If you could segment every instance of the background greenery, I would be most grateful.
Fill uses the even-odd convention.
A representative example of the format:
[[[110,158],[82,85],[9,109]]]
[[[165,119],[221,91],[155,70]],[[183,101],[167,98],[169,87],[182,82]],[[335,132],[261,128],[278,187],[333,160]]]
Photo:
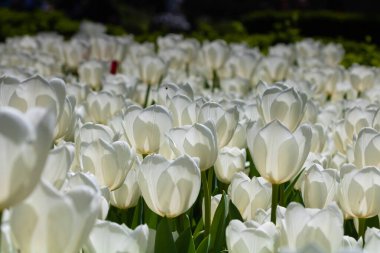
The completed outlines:
[[[207,18],[198,18],[194,20],[190,31],[181,32],[186,36],[194,37],[200,40],[224,39],[229,42],[245,42],[251,46],[258,46],[264,53],[272,45],[280,42],[289,43],[295,42],[305,37],[311,37],[319,39],[325,42],[337,42],[342,44],[346,51],[343,65],[348,66],[354,63],[369,65],[380,66],[380,49],[378,45],[380,41],[380,34],[371,32],[380,26],[380,16],[368,16],[357,13],[341,13],[330,11],[257,11],[243,15],[240,19],[214,20]],[[32,35],[42,31],[54,31],[68,38],[75,34],[79,30],[80,21],[69,18],[60,11],[44,11],[40,10],[30,11],[15,11],[3,8],[0,11],[0,40],[3,41],[8,37],[23,35]],[[137,41],[155,41],[157,37],[172,31],[166,27],[154,25],[153,17],[144,12],[129,7],[121,11],[125,14],[118,25],[107,24],[107,33],[114,35],[133,33]],[[360,35],[355,31],[361,30]]]

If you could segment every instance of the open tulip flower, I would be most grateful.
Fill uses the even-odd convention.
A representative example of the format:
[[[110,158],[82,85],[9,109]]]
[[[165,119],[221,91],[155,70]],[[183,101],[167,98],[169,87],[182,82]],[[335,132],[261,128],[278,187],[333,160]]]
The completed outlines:
[[[176,217],[185,212],[193,205],[200,191],[201,181],[200,169],[195,161],[187,155],[184,155],[179,157],[173,161],[169,161],[160,155],[155,154],[146,157],[138,168],[138,182],[143,198],[150,209],[158,215],[171,218]]]
[[[172,126],[172,118],[170,114],[166,108],[162,106],[158,105],[153,105],[145,109],[135,105],[133,105],[128,107],[124,116],[125,121],[124,124],[124,129],[126,137],[132,147],[136,149],[137,153],[144,154],[144,155],[154,153],[158,151],[164,140],[164,136],[169,130]]]
[[[260,123],[253,124],[248,130],[248,147],[252,156],[255,165],[261,176],[273,184],[280,184],[288,181],[298,173],[302,167],[306,159],[310,149],[312,133],[310,127],[306,125],[302,125],[293,133],[278,120],[274,120],[260,129]]]
[[[29,110],[24,114],[16,109],[8,107],[0,107],[0,146],[1,150],[0,155],[3,162],[0,166],[1,177],[0,178],[0,211],[20,202],[30,194],[39,181],[46,161],[52,140],[55,121],[55,113],[51,111],[41,108],[33,108]]]

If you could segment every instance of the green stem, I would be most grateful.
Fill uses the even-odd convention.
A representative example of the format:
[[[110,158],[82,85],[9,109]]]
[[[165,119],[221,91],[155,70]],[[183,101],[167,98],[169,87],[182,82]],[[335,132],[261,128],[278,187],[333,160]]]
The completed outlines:
[[[185,230],[184,223],[185,223],[184,221],[186,213],[179,215],[176,219],[176,224],[177,230],[179,234]]]
[[[279,187],[279,199],[278,201],[279,205],[284,206],[286,206],[284,192],[285,187],[284,183],[282,184],[280,184]]]
[[[208,171],[207,180],[208,178],[208,186],[210,195],[212,194],[214,187],[213,189],[214,181],[213,183],[214,177],[214,167],[212,167],[206,171]]]
[[[218,181],[219,189],[219,193],[222,194],[223,194],[223,190],[227,195],[228,191],[229,184],[226,184],[220,181]]]
[[[219,87],[219,80],[216,70],[213,70],[212,85],[211,91],[212,93],[216,90],[215,89]]]
[[[205,230],[205,237],[207,237],[209,235],[211,223],[211,199],[208,182],[207,179],[207,174],[206,176],[207,171],[202,171],[201,174],[201,178],[203,186],[204,194],[205,215],[205,222],[204,226]]]
[[[146,92],[144,104],[143,108],[146,108],[148,106],[149,92],[150,94],[151,85],[148,85]]]
[[[275,224],[276,224],[276,212],[278,203],[279,191],[279,185],[275,184],[272,184],[272,197],[271,214],[271,222]]]
[[[365,239],[366,223],[366,218],[358,218],[359,222],[359,227],[358,232],[359,238],[362,237],[363,243],[363,248],[365,244]]]

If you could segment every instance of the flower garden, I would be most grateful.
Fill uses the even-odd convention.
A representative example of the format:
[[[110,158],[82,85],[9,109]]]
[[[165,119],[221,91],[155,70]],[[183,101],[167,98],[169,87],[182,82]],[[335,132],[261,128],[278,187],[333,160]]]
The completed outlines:
[[[42,33],[6,37],[0,48],[0,209],[1,217],[0,252],[29,253],[189,252],[198,253],[216,252],[289,253],[377,253],[380,249],[380,73],[376,48],[367,45],[359,48],[372,57],[360,58],[360,51],[352,52],[357,44],[334,42],[307,38],[285,43],[270,42],[265,49],[252,45],[259,37],[249,37],[246,42],[200,35],[162,34],[148,40],[127,35],[108,35],[104,25],[84,21],[75,34]]]

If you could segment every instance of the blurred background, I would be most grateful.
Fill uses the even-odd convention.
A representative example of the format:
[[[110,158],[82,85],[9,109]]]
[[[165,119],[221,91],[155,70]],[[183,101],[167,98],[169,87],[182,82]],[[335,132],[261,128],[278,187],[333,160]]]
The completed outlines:
[[[114,35],[134,34],[136,40],[141,41],[146,40],[153,41],[159,36],[165,33],[180,33],[203,40],[224,39],[229,42],[243,41],[252,46],[258,46],[264,50],[270,45],[281,42],[290,43],[306,37],[311,37],[326,41],[332,41],[342,43],[346,49],[365,55],[361,62],[366,61],[365,57],[379,51],[380,35],[378,31],[380,26],[380,1],[376,0],[227,0],[127,0],[92,1],[88,0],[79,1],[75,0],[2,0],[0,4],[0,40],[4,41],[8,37],[29,34],[35,34],[42,31],[55,31],[68,38],[76,33],[82,20],[89,20],[105,24],[107,28],[107,33]]]

